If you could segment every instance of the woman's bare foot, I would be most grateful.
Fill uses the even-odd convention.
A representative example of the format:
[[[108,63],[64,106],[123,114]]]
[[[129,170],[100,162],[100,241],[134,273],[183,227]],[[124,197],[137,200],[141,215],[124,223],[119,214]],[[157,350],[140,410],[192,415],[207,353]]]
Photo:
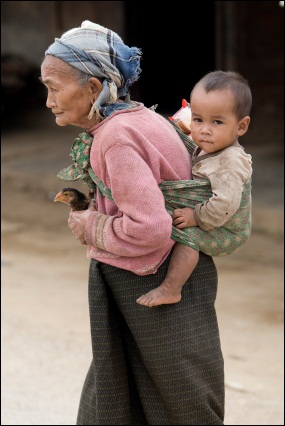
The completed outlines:
[[[162,284],[160,286],[151,291],[146,294],[140,297],[135,301],[139,304],[150,307],[157,306],[163,304],[173,304],[179,302],[181,299],[181,288],[170,288],[166,285]]]

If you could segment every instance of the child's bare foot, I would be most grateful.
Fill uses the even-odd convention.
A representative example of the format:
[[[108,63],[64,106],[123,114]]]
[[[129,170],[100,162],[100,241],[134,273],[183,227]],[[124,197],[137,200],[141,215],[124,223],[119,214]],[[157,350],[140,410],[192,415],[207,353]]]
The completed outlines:
[[[179,302],[181,299],[181,289],[179,288],[175,289],[171,289],[167,286],[166,286],[162,284],[161,285],[153,290],[144,295],[143,295],[136,300],[137,303],[143,305],[151,307],[163,304],[171,304]]]

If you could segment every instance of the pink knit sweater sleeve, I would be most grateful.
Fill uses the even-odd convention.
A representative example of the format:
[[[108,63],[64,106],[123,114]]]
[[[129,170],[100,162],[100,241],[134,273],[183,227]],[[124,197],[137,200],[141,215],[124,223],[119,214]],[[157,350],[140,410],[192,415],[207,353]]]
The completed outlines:
[[[165,208],[163,196],[149,166],[138,153],[128,146],[116,145],[108,150],[105,158],[108,165],[108,170],[113,199],[120,212],[116,215],[103,218],[100,214],[96,213],[90,218],[87,235],[87,243],[117,255],[134,257],[154,251],[157,247],[162,246],[170,239],[172,227],[172,220]]]

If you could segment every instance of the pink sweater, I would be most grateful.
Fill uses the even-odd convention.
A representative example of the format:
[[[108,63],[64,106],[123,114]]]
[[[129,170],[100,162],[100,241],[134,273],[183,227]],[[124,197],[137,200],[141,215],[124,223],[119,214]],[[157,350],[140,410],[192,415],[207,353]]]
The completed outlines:
[[[170,252],[174,242],[171,238],[172,224],[171,216],[166,211],[163,196],[158,186],[163,180],[186,180],[191,178],[191,164],[188,152],[176,131],[162,116],[147,108],[141,103],[135,109],[119,111],[104,120],[90,131],[94,138],[91,151],[90,160],[94,172],[105,185],[111,189],[114,203],[104,197],[97,195],[97,211],[91,214],[86,225],[85,234],[87,245],[87,257],[96,259],[108,264],[131,271],[139,275],[154,274]]]

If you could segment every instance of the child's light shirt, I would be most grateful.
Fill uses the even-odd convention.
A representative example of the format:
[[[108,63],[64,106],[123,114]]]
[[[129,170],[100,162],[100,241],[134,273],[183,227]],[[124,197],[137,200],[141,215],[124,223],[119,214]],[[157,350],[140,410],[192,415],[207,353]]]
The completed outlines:
[[[197,147],[194,152],[192,159],[192,172],[194,180],[200,180],[207,179],[211,185],[213,195],[208,201],[195,205],[194,212],[195,219],[199,227],[205,231],[209,231],[217,227],[223,226],[234,214],[239,209],[245,182],[249,180],[252,174],[252,162],[251,155],[247,154],[241,145],[236,141],[233,145],[218,152],[211,154],[199,155],[201,150]]]

